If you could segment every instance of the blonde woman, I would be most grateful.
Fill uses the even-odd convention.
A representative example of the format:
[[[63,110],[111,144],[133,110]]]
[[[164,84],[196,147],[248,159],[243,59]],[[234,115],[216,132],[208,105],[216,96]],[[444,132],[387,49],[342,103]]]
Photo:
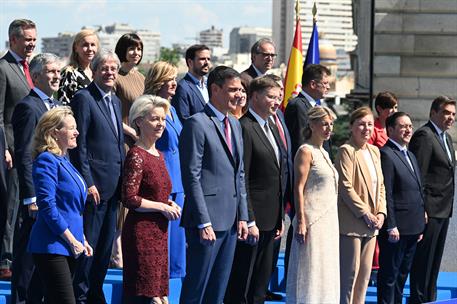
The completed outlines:
[[[90,65],[96,54],[99,49],[99,40],[94,30],[84,29],[76,34],[72,46],[72,50],[70,55],[69,64],[61,71],[61,78],[60,87],[57,93],[59,99],[63,105],[69,105],[75,93],[79,90],[88,86],[92,80],[92,72]]]
[[[373,112],[367,107],[361,107],[352,112],[350,119],[350,127],[351,135],[349,141],[340,147],[335,164],[340,176],[339,185],[338,210],[340,233],[340,280],[341,286],[340,303],[346,303],[363,304],[370,276],[373,257],[378,231],[382,226],[387,215],[384,184],[380,160],[380,153],[377,147],[367,144],[373,133],[374,123]]]
[[[170,105],[169,111],[166,116],[166,125],[162,136],[157,142],[157,148],[163,153],[172,184],[172,190],[169,198],[182,208],[184,203],[184,192],[181,179],[181,172],[178,146],[182,125],[174,107]],[[175,95],[176,87],[177,68],[173,65],[164,61],[158,61],[152,65],[147,75],[145,82],[145,94],[150,94],[159,96],[169,101]],[[169,226],[169,260],[170,278],[183,278],[186,273],[186,242],[184,229],[179,226],[179,221],[170,221]]]

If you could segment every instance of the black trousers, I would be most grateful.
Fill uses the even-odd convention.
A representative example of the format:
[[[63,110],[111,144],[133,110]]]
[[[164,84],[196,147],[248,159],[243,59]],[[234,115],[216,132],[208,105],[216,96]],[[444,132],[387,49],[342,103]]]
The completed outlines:
[[[449,223],[449,218],[442,219],[440,218],[431,218],[429,217],[423,237],[422,241],[418,243],[411,270],[410,277],[410,289],[411,295],[409,303],[411,304],[429,302],[433,302],[436,300],[437,292],[437,280],[440,268],[441,261],[444,249]]]
[[[378,303],[389,304],[393,303],[398,304],[402,304],[403,291],[414,256],[417,244],[418,235],[400,235],[400,240],[395,243],[388,242],[388,235],[383,230],[378,237],[378,242],[380,250],[379,259],[379,269],[377,275],[377,293]]]
[[[254,246],[249,245],[242,241],[237,242],[236,249],[228,286],[225,295],[224,304],[257,303],[264,303],[267,288],[270,280],[273,261],[274,243],[275,230],[272,231],[260,231],[258,244]]]
[[[74,257],[51,254],[33,254],[34,261],[39,274],[44,286],[45,298],[45,304],[76,304],[73,287],[73,276],[77,261]]]

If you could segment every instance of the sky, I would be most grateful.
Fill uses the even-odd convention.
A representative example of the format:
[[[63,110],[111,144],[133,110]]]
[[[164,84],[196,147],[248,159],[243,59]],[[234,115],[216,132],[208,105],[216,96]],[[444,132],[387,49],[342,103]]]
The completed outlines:
[[[0,0],[0,50],[4,49],[4,44],[8,39],[8,27],[11,21],[18,18],[24,18],[32,20],[37,24],[38,40],[44,37],[55,37],[60,32],[78,32],[82,26],[101,25],[110,25],[114,23],[127,23],[136,29],[145,29],[161,32],[161,46],[171,47],[171,43],[194,43],[199,31],[207,29],[213,25],[218,29],[223,29],[224,41],[224,47],[228,48],[229,34],[233,27],[242,26],[251,26],[272,28],[272,1],[283,1],[281,0],[81,0],[77,1],[71,0]],[[37,48],[38,52],[41,47],[41,40]]]

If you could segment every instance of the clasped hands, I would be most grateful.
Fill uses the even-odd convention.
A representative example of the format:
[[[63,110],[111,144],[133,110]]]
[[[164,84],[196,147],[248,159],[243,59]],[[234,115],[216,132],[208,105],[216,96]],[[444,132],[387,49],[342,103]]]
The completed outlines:
[[[78,258],[81,254],[85,254],[87,257],[91,257],[93,254],[93,250],[89,243],[84,238],[84,244],[76,240],[70,244],[70,248],[72,253],[75,258]]]
[[[369,228],[373,230],[377,230],[381,229],[384,223],[384,216],[381,212],[376,215],[373,214],[369,212],[365,214],[364,213],[363,218],[368,227]]]

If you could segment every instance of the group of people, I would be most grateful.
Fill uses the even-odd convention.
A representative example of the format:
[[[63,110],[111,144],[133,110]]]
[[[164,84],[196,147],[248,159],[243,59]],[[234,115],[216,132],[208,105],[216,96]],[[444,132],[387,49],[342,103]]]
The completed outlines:
[[[284,115],[279,109],[283,101],[282,78],[267,73],[274,65],[276,45],[269,39],[260,39],[251,48],[251,67],[241,73],[225,66],[211,67],[211,51],[206,45],[192,45],[184,55],[189,72],[177,83],[177,67],[165,61],[153,62],[145,77],[135,68],[142,60],[143,44],[140,37],[133,33],[122,35],[113,51],[101,50],[96,32],[84,29],[75,36],[69,65],[61,69],[59,58],[52,54],[39,54],[29,61],[36,43],[36,25],[28,19],[16,19],[9,26],[10,50],[0,61],[0,150],[6,152],[0,166],[0,192],[2,203],[0,278],[12,275],[12,303],[105,303],[103,284],[109,265],[123,269],[123,303],[168,303],[169,278],[182,278],[181,303],[260,303],[279,296],[267,290],[275,266],[286,213],[291,217],[286,255],[287,277],[287,303],[364,303],[377,240],[379,248],[378,299],[380,303],[399,303],[408,273],[411,269],[411,304],[436,300],[436,282],[452,209],[456,160],[451,137],[446,133],[455,123],[456,101],[444,96],[437,97],[432,103],[429,122],[413,134],[410,115],[397,111],[397,100],[394,94],[382,91],[376,98],[377,120],[367,106],[356,109],[350,114],[350,137],[333,158],[331,138],[335,113],[319,103],[328,92],[330,71],[323,65],[309,65],[304,69],[301,94],[289,100]]]

